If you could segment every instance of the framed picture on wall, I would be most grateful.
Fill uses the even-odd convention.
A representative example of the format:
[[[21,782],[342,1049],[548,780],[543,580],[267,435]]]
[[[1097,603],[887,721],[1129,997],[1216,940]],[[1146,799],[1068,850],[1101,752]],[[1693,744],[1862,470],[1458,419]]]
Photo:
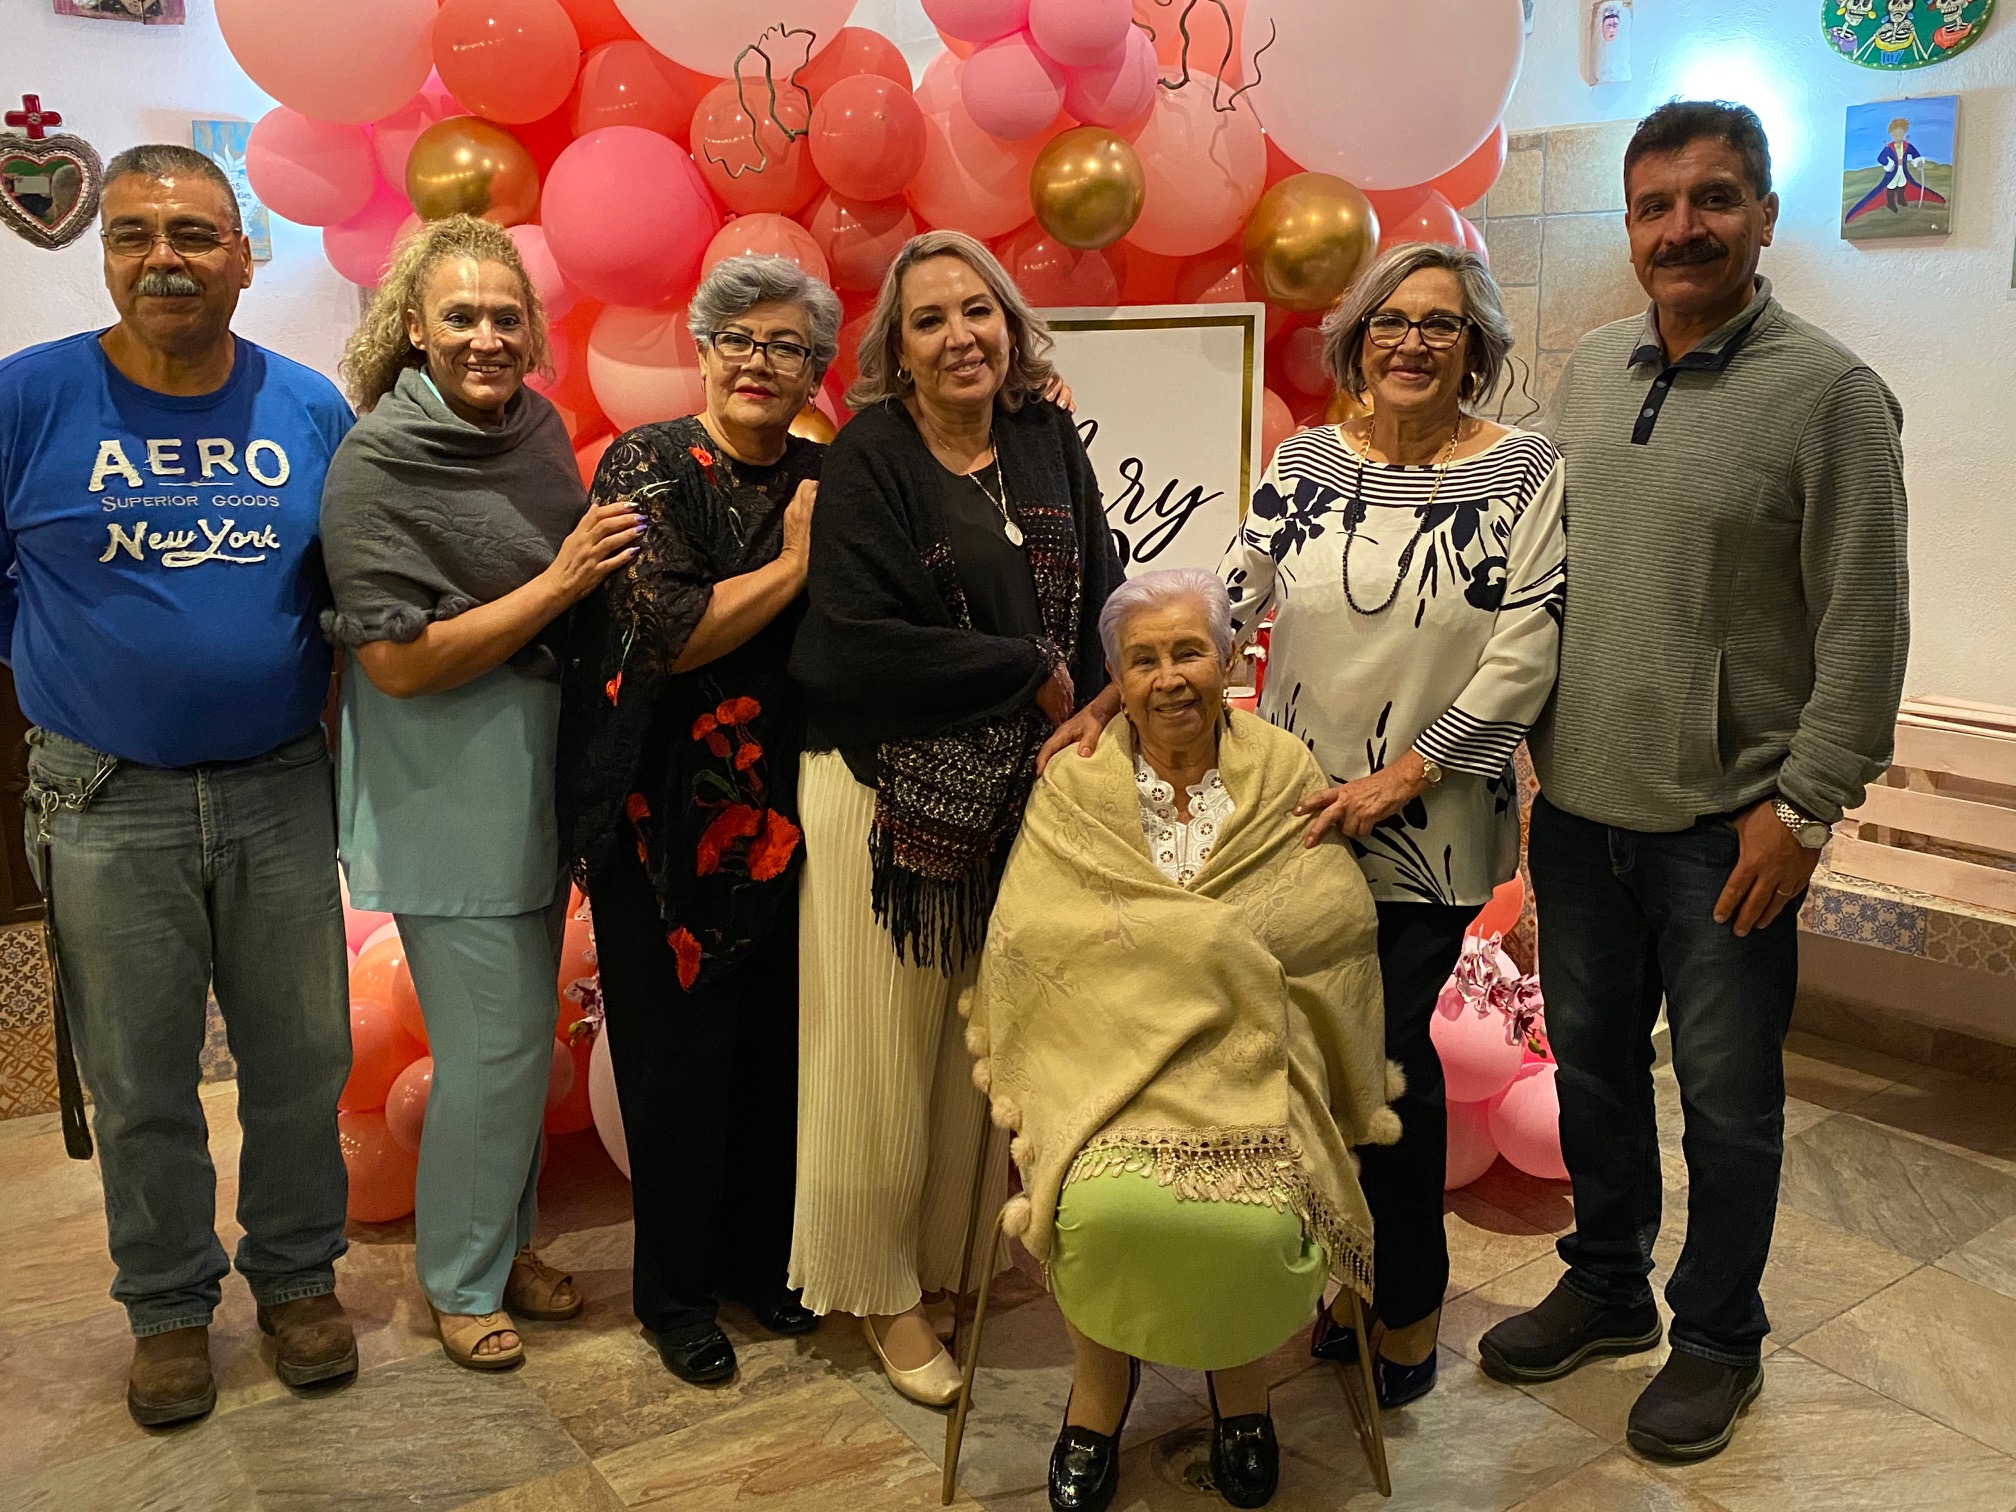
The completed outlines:
[[[254,262],[266,262],[272,259],[272,241],[269,213],[253,192],[245,168],[246,147],[252,123],[236,120],[192,120],[191,127],[191,144],[220,167],[230,181],[239,202],[244,229],[251,241]]]
[[[1949,235],[1956,195],[1957,95],[1868,102],[1847,107],[1844,153],[1842,238],[1854,241]]]
[[[1914,69],[1943,62],[1979,40],[1995,9],[1996,0],[1822,0],[1821,25],[1830,44],[1843,57],[1862,66],[1882,70]]]
[[[54,12],[59,15],[160,25],[180,25],[185,23],[185,0],[53,0]]]

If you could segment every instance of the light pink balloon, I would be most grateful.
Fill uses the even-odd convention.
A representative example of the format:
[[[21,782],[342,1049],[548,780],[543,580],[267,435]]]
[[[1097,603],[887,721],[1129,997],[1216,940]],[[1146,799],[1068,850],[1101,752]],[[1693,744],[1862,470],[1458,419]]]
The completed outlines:
[[[1263,392],[1263,416],[1262,421],[1263,443],[1262,466],[1270,462],[1279,444],[1293,434],[1296,428],[1292,413],[1286,402],[1270,387]]]
[[[960,66],[960,93],[974,124],[1004,141],[1022,141],[1045,131],[1064,105],[1064,71],[1039,50],[1026,32],[1019,32],[981,47]]]
[[[545,1109],[549,1113],[565,1102],[574,1087],[576,1072],[574,1057],[567,1044],[556,1038],[552,1045]]]
[[[1158,86],[1158,71],[1153,45],[1143,30],[1131,26],[1117,56],[1086,66],[1066,70],[1064,108],[1069,115],[1084,124],[1103,126],[1110,129],[1136,125],[1152,105]]]
[[[1464,1103],[1451,1101],[1447,1106],[1447,1141],[1445,1161],[1445,1192],[1467,1186],[1482,1177],[1497,1159],[1498,1149],[1490,1129],[1491,1103]]]
[[[415,96],[399,109],[373,123],[371,130],[372,143],[380,175],[390,184],[404,186],[407,162],[414,144],[422,132],[439,121],[468,113],[454,98],[436,87],[430,87]]]
[[[687,327],[687,308],[634,308],[611,305],[598,316],[589,339],[587,361],[589,378],[596,400],[617,431],[697,413],[705,407],[705,387],[694,342]]]
[[[959,98],[958,76],[961,59],[949,51],[940,51],[926,65],[913,92],[920,108],[927,117],[943,116]]]
[[[366,941],[382,926],[392,921],[392,915],[387,912],[359,910],[352,906],[346,877],[339,868],[339,892],[345,925],[346,945],[354,952],[361,952]]]
[[[740,0],[615,0],[616,6],[637,34],[656,50],[689,69],[718,78],[734,75],[738,56],[767,32],[770,40],[766,47],[780,77],[803,57],[804,38],[783,36],[786,29],[813,34],[815,56],[844,26],[857,0],[763,0],[759,6]],[[762,60],[744,60],[741,71],[761,73]]]
[[[788,217],[771,213],[758,213],[734,218],[714,238],[703,257],[702,278],[723,260],[742,255],[778,256],[789,260],[825,284],[832,281],[827,257],[811,232]]]
[[[1162,256],[1187,257],[1220,245],[1240,230],[1264,188],[1266,148],[1259,121],[1243,101],[1223,112],[1215,107],[1209,80],[1199,76],[1181,89],[1159,90],[1148,118],[1133,144],[1143,168],[1147,189],[1143,212],[1126,239],[1133,245]]]
[[[392,1082],[383,1107],[387,1130],[395,1143],[417,1157],[421,1146],[426,1104],[431,1090],[433,1063],[431,1056],[422,1056],[406,1066]]]
[[[324,229],[322,237],[326,257],[339,274],[352,283],[367,286],[375,285],[386,269],[402,227],[411,216],[410,206],[404,195],[382,182],[363,210],[345,222]]]
[[[1505,1016],[1492,1009],[1480,1017],[1464,1000],[1453,982],[1444,986],[1430,1021],[1430,1034],[1442,1063],[1448,1100],[1455,1102],[1482,1102],[1496,1095],[1511,1083],[1524,1060],[1524,1041],[1507,1042]]]
[[[638,127],[618,126],[596,130],[576,140],[557,158],[544,183],[541,218],[549,248],[562,273],[581,293],[617,305],[651,305],[689,292],[698,278],[701,258],[723,218],[690,155],[665,136]]]
[[[1122,47],[1129,32],[1134,31],[1132,0],[1029,0],[1028,29],[1037,46],[1052,60],[1069,68],[1092,65],[1112,57]]]
[[[1029,198],[1029,178],[1041,146],[1040,141],[1003,141],[979,127],[957,100],[940,115],[927,115],[925,162],[908,188],[907,199],[921,222],[928,227],[959,229],[986,240],[1004,234],[1027,222],[1033,215]]]
[[[1308,170],[1332,173],[1369,192],[1424,184],[1459,165],[1484,142],[1502,115],[1520,69],[1525,15],[1520,0],[1439,0],[1433,4],[1350,5],[1293,0],[1248,0],[1242,34],[1252,46],[1276,29],[1280,41],[1267,52],[1250,100],[1285,154]]]
[[[598,1036],[589,1057],[588,1080],[588,1095],[594,1126],[612,1161],[627,1179],[630,1175],[630,1165],[607,1033]]]
[[[1555,1065],[1545,1063],[1525,1064],[1504,1094],[1492,1103],[1489,1118],[1491,1136],[1506,1159],[1525,1174],[1547,1180],[1568,1180],[1568,1174],[1562,1155],[1559,1126],[1560,1113]]]
[[[262,204],[275,214],[298,224],[322,227],[340,223],[359,213],[370,200],[378,178],[371,137],[364,127],[313,120],[283,106],[270,111],[252,128],[244,154],[248,183]]]
[[[398,941],[400,937],[396,921],[387,916],[386,921],[364,939],[358,950],[360,956],[373,946],[387,939]]]
[[[363,125],[395,112],[420,90],[432,68],[432,32],[438,9],[437,0],[270,0],[217,0],[215,15],[224,40],[246,75],[283,105],[320,121]]]
[[[508,228],[508,233],[517,247],[528,276],[541,303],[545,317],[551,323],[569,312],[578,301],[579,293],[565,278],[548,245],[544,228],[537,224],[527,223]],[[549,344],[554,333],[549,331]]]
[[[940,32],[966,42],[987,43],[1019,30],[1027,24],[1031,0],[923,0],[922,8]]]

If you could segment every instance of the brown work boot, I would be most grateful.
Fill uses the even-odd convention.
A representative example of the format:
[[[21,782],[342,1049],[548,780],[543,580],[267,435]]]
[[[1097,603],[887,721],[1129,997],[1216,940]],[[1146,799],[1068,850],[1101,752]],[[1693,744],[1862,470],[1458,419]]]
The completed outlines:
[[[187,1327],[136,1338],[126,1401],[132,1418],[143,1427],[161,1427],[202,1417],[213,1409],[217,1395],[209,1357],[207,1325]]]
[[[354,1332],[341,1304],[332,1292],[257,1308],[258,1327],[276,1340],[276,1373],[282,1382],[293,1387],[335,1383],[353,1378],[359,1366]]]

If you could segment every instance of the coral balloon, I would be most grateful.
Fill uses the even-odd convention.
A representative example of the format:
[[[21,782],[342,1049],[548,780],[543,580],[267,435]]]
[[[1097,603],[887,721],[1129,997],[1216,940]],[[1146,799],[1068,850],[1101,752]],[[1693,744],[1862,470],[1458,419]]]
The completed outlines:
[[[1140,158],[1126,141],[1105,127],[1082,126],[1060,133],[1041,149],[1031,171],[1030,198],[1038,221],[1049,235],[1064,246],[1084,250],[1108,247],[1125,237],[1141,216],[1146,196],[1146,181]]]
[[[435,65],[443,84],[472,112],[492,121],[508,123],[536,121],[565,104],[579,70],[581,41],[561,0],[443,0],[435,27],[433,45]]]
[[[1262,297],[1255,289],[1245,270],[1241,243],[1227,248],[1220,248],[1183,260],[1177,269],[1172,299],[1182,304],[1260,302]],[[1291,319],[1289,312],[1271,304],[1265,306],[1265,339],[1272,342]]]
[[[377,167],[370,134],[363,127],[312,120],[282,106],[268,112],[251,130],[244,155],[245,174],[252,190],[270,211],[298,224],[324,227],[340,223],[361,212],[371,198],[377,182]]]
[[[1524,1061],[1524,1041],[1507,1042],[1506,1018],[1489,1007],[1481,1016],[1467,1003],[1453,981],[1443,988],[1430,1020],[1430,1033],[1443,1067],[1449,1102],[1483,1102],[1508,1087]]]
[[[406,198],[388,185],[381,184],[362,212],[339,225],[325,228],[321,236],[326,258],[340,275],[352,283],[367,287],[376,284],[388,266],[400,231],[412,212]]]
[[[388,1132],[395,1143],[417,1157],[421,1147],[426,1105],[430,1093],[434,1062],[430,1056],[423,1056],[409,1063],[392,1081],[384,1103],[384,1115]]]
[[[542,1125],[544,1132],[550,1135],[570,1134],[588,1128],[594,1120],[589,1102],[588,1071],[594,1042],[604,1037],[598,1034],[574,1046],[562,1046],[562,1051],[569,1055],[573,1069],[573,1080],[566,1095],[546,1112]]]
[[[397,942],[401,939],[396,921],[390,919],[373,932],[358,948],[359,956],[381,942],[388,940]]]
[[[545,1101],[545,1110],[550,1113],[556,1110],[567,1101],[574,1088],[576,1080],[576,1068],[574,1058],[567,1044],[556,1038],[552,1043],[548,1082]]]
[[[785,217],[768,213],[738,217],[728,222],[710,244],[703,259],[702,278],[719,263],[729,258],[744,255],[777,256],[793,262],[817,279],[830,284],[830,272],[825,255],[810,231]]]
[[[1082,67],[1108,60],[1121,50],[1132,27],[1132,0],[1029,0],[1028,30],[1036,45],[1053,61],[1067,67]]]
[[[1380,221],[1367,197],[1350,184],[1329,174],[1306,173],[1289,177],[1264,193],[1247,223],[1244,238],[1245,268],[1266,300],[1291,311],[1312,312],[1332,307],[1369,261],[1379,243]]]
[[[637,40],[637,34],[623,15],[615,0],[560,0],[574,26],[583,49],[590,50],[619,40]]]
[[[1447,1143],[1445,1159],[1445,1191],[1468,1186],[1483,1176],[1495,1162],[1499,1151],[1490,1128],[1491,1103],[1482,1102],[1462,1103],[1453,1101],[1447,1104]]]
[[[397,111],[372,123],[371,142],[379,173],[387,184],[404,186],[408,160],[414,143],[427,128],[443,120],[470,113],[459,103],[433,85],[439,81],[430,81],[430,88],[415,96]]]
[[[949,51],[942,51],[934,56],[925,68],[912,94],[927,117],[943,116],[959,99],[959,57]]]
[[[217,0],[216,15],[220,32],[237,62],[252,81],[283,105],[317,121],[361,125],[395,112],[421,90],[433,65],[431,41],[437,14],[436,0],[347,0],[339,6],[324,0]]]
[[[339,1145],[348,1178],[346,1213],[351,1220],[363,1223],[387,1223],[403,1218],[414,1210],[417,1158],[392,1138],[383,1111],[368,1111],[339,1111],[337,1118]]]
[[[793,82],[807,91],[816,106],[830,86],[843,79],[863,75],[878,75],[900,84],[906,92],[914,86],[909,65],[895,42],[879,33],[862,27],[848,26],[842,28],[816,58],[799,70]]]
[[[1243,28],[1249,38],[1276,32],[1281,43],[1270,50],[1249,98],[1286,154],[1312,170],[1332,173],[1368,191],[1422,185],[1461,165],[1485,140],[1503,113],[1518,73],[1524,36],[1524,9],[1519,0],[1440,0],[1435,4],[1340,5],[1293,0],[1249,0]]]
[[[1040,308],[1113,306],[1119,303],[1123,268],[1115,262],[1116,254],[1098,250],[1080,250],[1061,243],[1033,224],[1013,234],[998,248],[1001,262],[1029,302]]]
[[[1064,104],[1065,113],[1082,123],[1113,128],[1136,128],[1142,122],[1158,91],[1158,73],[1154,47],[1143,30],[1131,26],[1120,50],[1109,59],[1066,70]]]
[[[907,87],[878,74],[862,74],[839,80],[826,91],[812,113],[809,145],[813,166],[834,192],[849,198],[876,202],[900,194],[923,163],[926,137],[924,115]]]
[[[630,1175],[630,1165],[607,1035],[598,1036],[590,1057],[587,1080],[589,1101],[594,1125],[608,1155],[627,1179]]]
[[[773,107],[766,85],[759,79],[726,79],[704,96],[691,121],[691,152],[704,179],[725,206],[739,214],[766,212],[792,214],[804,206],[820,190],[819,176],[803,137],[810,115],[803,94],[796,90],[778,90]]]
[[[1421,187],[1437,192],[1454,207],[1468,207],[1482,200],[1496,181],[1502,171],[1507,156],[1507,138],[1503,124],[1498,124],[1482,144],[1456,167]]]
[[[1266,188],[1270,189],[1286,178],[1308,171],[1281,151],[1278,143],[1271,133],[1265,133],[1265,142],[1267,154]]]
[[[838,338],[838,351],[832,370],[833,377],[844,389],[851,386],[859,376],[859,354],[871,316],[868,310],[850,317],[842,326]]]
[[[477,215],[509,227],[534,218],[539,206],[539,173],[532,156],[511,132],[473,116],[458,116],[437,123],[420,133],[407,160],[406,190],[415,210],[426,221],[461,213]]]
[[[1038,50],[1026,32],[1017,32],[980,48],[960,64],[960,90],[967,110],[974,122],[990,134],[1005,141],[1021,141],[1038,135],[1056,119],[1064,101],[1064,75],[1062,69]]]
[[[666,137],[639,127],[607,127],[584,136],[559,156],[546,181],[543,222],[549,248],[568,281],[585,294],[614,304],[653,304],[685,293],[695,284],[704,250],[721,225],[721,216],[692,158]]]
[[[1466,218],[1462,222],[1462,231],[1464,246],[1483,260],[1488,268],[1490,264],[1490,254],[1482,233],[1475,224]]]
[[[1263,449],[1262,462],[1263,468],[1270,463],[1279,444],[1293,434],[1296,427],[1289,406],[1271,387],[1263,392],[1263,412],[1262,421]]]
[[[510,228],[509,233],[519,252],[520,258],[548,321],[557,321],[571,311],[579,299],[579,292],[565,278],[551,252],[543,226],[520,224]]]
[[[391,1084],[400,1072],[424,1053],[424,1047],[405,1032],[391,1003],[373,996],[353,996],[349,1008],[352,1048],[351,1072],[339,1095],[338,1108],[347,1111],[365,1111],[385,1106]]]
[[[1482,907],[1464,933],[1478,937],[1503,936],[1512,932],[1523,910],[1525,894],[1523,881],[1516,874],[1495,889],[1492,899]]]
[[[598,319],[589,343],[587,366],[595,396],[605,414],[619,431],[697,413],[705,407],[705,386],[694,343],[687,326],[687,310],[683,305],[675,309],[609,306]]]
[[[1463,247],[1462,219],[1440,194],[1428,189],[1380,195],[1379,200],[1380,254],[1400,244],[1427,242]]]
[[[957,98],[942,114],[928,115],[925,161],[906,192],[910,204],[924,226],[953,227],[985,239],[1003,235],[1030,219],[1029,178],[1040,147],[1036,142],[1009,142],[994,138],[976,124]]]
[[[1224,112],[1214,107],[1211,89],[1196,79],[1181,89],[1161,91],[1134,143],[1146,176],[1147,195],[1142,214],[1128,237],[1131,244],[1166,256],[1185,257],[1216,247],[1237,232],[1261,195],[1266,165],[1265,145],[1258,120],[1243,101]]]
[[[1568,1178],[1560,1143],[1558,1089],[1554,1064],[1536,1062],[1523,1065],[1507,1090],[1491,1106],[1489,1118],[1491,1136],[1506,1159],[1522,1172],[1540,1179],[1564,1181]]]
[[[805,227],[823,253],[830,269],[829,281],[836,289],[864,291],[878,289],[887,270],[904,244],[918,232],[917,221],[904,202],[866,203],[828,193],[819,198],[805,217]]]
[[[686,69],[637,40],[616,40],[595,48],[584,59],[571,105],[570,124],[575,137],[610,126],[627,125],[656,131],[684,145],[688,144],[693,116],[701,101],[718,80]]]
[[[370,997],[389,1004],[394,1001],[394,981],[405,969],[404,949],[395,932],[391,937],[374,939],[359,951],[358,959],[350,970],[349,986],[351,997]]]
[[[577,465],[584,487],[592,487],[601,461],[616,437],[610,433],[576,450],[575,455]]]
[[[923,0],[922,8],[941,34],[967,42],[979,44],[988,43],[1022,29],[1027,23],[1031,0]]]
[[[373,934],[383,925],[392,922],[392,915],[387,912],[357,909],[352,905],[346,877],[339,868],[339,894],[345,927],[346,943],[352,951],[360,951]]]
[[[762,39],[780,78],[794,60],[793,47],[803,48],[802,40],[790,33],[811,33],[815,50],[841,30],[857,0],[764,0],[760,7],[724,0],[616,0],[617,8],[641,38],[667,57],[699,73],[726,78],[736,74],[738,57]],[[762,72],[760,60],[742,64],[744,71]]]
[[[1281,340],[1277,349],[1282,376],[1291,387],[1304,395],[1321,396],[1330,393],[1332,382],[1322,360],[1323,336],[1318,328],[1305,326],[1291,331]]]

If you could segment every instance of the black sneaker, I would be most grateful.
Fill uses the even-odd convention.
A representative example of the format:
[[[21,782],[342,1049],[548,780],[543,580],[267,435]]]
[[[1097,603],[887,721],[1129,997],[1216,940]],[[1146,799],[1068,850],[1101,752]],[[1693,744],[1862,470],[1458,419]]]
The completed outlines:
[[[1535,1308],[1501,1321],[1483,1335],[1479,1343],[1480,1362],[1487,1375],[1514,1384],[1542,1382],[1565,1376],[1593,1357],[1634,1354],[1657,1347],[1663,1334],[1656,1306],[1649,1301],[1635,1308],[1605,1308],[1589,1302],[1568,1288],[1563,1281]]]
[[[1762,1365],[1728,1366],[1676,1349],[1633,1405],[1628,1419],[1627,1442],[1642,1454],[1662,1460],[1685,1462],[1709,1458],[1725,1448],[1733,1435],[1737,1419],[1762,1390]]]

